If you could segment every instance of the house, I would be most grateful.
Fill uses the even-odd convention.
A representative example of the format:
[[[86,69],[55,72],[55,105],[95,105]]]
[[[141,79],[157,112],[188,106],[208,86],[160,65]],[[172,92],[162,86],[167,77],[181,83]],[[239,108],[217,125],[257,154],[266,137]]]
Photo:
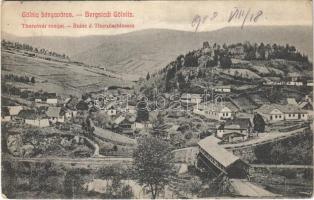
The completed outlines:
[[[6,107],[2,107],[1,112],[1,122],[6,122],[11,121],[11,115],[10,117],[9,109]]]
[[[239,59],[243,59],[245,58],[245,54],[243,45],[239,44],[238,45],[232,46],[228,48],[229,54],[230,54],[235,58]]]
[[[243,141],[247,139],[249,136],[252,130],[253,125],[252,124],[250,119],[248,118],[236,118],[238,119],[228,120],[220,125],[217,129],[216,136],[224,141],[229,142],[239,141]]]
[[[133,135],[134,131],[132,125],[133,127],[134,121],[132,120],[129,119],[131,118],[126,118],[122,121],[121,121],[118,127],[118,131],[121,133],[131,135]]]
[[[137,111],[135,106],[133,106],[127,105],[126,110],[127,113],[132,114],[136,114]]]
[[[64,117],[65,112],[60,108],[62,107],[48,107],[48,110],[46,112],[47,115],[50,123],[54,124],[58,122],[60,123],[64,123],[65,119],[65,115]]]
[[[149,122],[134,122],[134,124],[132,124],[132,129],[134,130],[139,129],[137,130],[150,129],[153,127],[151,123]]]
[[[43,95],[43,99],[45,99],[46,103],[51,104],[57,104],[58,102],[56,93],[47,93]]]
[[[125,116],[121,115],[119,116],[114,120],[114,124],[119,125],[125,118]]]
[[[67,120],[69,120],[77,116],[77,111],[75,110],[66,109],[64,115]]]
[[[20,113],[19,112],[23,110],[23,106],[7,106],[7,107],[9,111],[9,115],[12,116],[16,116]]]
[[[231,91],[231,86],[227,85],[222,85],[220,86],[216,86],[214,87],[214,91],[218,93],[230,93]]]
[[[193,94],[185,93],[181,95],[181,99],[180,99],[182,103],[187,104],[199,104],[202,100],[202,98],[200,94]]]
[[[270,104],[270,101],[261,94],[252,94],[248,95],[251,101],[255,103],[253,104],[255,104],[259,106],[263,105],[264,104]]]
[[[106,110],[106,114],[110,116],[116,116],[117,114],[117,110],[112,106]]]
[[[267,105],[263,105],[259,108],[255,110],[255,111],[263,117],[265,121],[266,122],[270,123],[280,121],[299,120],[308,120],[308,113],[297,106],[295,105],[289,105],[273,104],[269,104]]]
[[[286,99],[287,103],[287,104],[292,105],[297,105],[297,103],[295,99],[296,98],[288,98]]]
[[[194,105],[193,112],[196,114],[202,115],[210,119],[218,120],[219,121],[229,119],[233,119],[235,115],[238,110],[231,102],[227,102],[213,103],[205,102],[195,106]]]
[[[255,109],[258,107],[247,95],[240,95],[236,97],[230,97],[229,100],[241,111],[250,112],[250,113]]]
[[[21,111],[25,108],[22,106],[6,106],[6,108],[8,111],[7,115],[8,113],[10,117],[10,120],[12,120],[16,119],[16,118],[20,112]],[[6,117],[7,121],[9,118],[7,117]]]
[[[46,115],[38,113],[34,110],[21,110],[18,115],[18,117],[24,120],[24,123],[32,126],[41,127],[48,127],[50,125],[49,122],[49,121]]]
[[[298,106],[300,109],[305,110],[313,111],[313,103],[310,101],[301,101],[303,102],[299,102]]]
[[[199,151],[197,165],[199,167],[203,166],[208,169],[208,171],[214,172],[217,176],[221,173],[225,174],[230,178],[242,178],[240,179],[247,178],[248,173],[249,165],[231,152],[228,151],[222,147],[217,144],[221,141],[214,136],[208,136],[198,142]]]

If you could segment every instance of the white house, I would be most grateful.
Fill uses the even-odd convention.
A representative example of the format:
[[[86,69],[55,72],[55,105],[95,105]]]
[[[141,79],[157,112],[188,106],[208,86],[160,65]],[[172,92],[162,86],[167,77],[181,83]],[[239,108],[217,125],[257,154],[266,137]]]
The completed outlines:
[[[7,107],[9,111],[9,115],[12,117],[14,117],[18,115],[19,113],[19,112],[23,110],[23,106],[7,106]]]
[[[202,100],[202,98],[200,94],[193,94],[185,93],[181,95],[181,102],[187,104],[199,104]]]
[[[231,86],[215,86],[214,89],[215,92],[226,93],[230,93],[231,91]]]
[[[218,120],[219,121],[229,119],[233,119],[235,115],[238,110],[233,104],[229,102],[225,102],[215,103],[204,102],[204,103],[194,106],[193,112],[196,114],[202,115],[210,119]]]
[[[49,119],[49,122],[53,124],[58,122],[60,123],[64,123],[65,119],[64,113],[61,111],[61,107],[49,107],[47,111],[46,112],[47,115]]]
[[[44,95],[44,99],[46,99],[46,103],[51,104],[52,104],[56,105],[58,102],[57,98],[56,93],[48,93]]]
[[[47,127],[51,124],[49,124],[49,120],[47,119],[25,119],[25,124],[26,124],[39,127]]]
[[[249,118],[237,118],[239,119],[229,120],[228,120],[220,125],[217,129],[216,136],[217,137],[225,141],[230,142],[239,141],[239,140],[243,141],[247,139],[252,130],[252,124]]]
[[[298,120],[308,120],[308,113],[305,111],[300,109],[298,106],[290,104],[290,105],[270,104],[264,104],[266,105],[262,105],[259,109],[254,110],[263,117],[265,121],[269,123],[281,121]]]
[[[134,124],[132,124],[132,129],[134,130],[138,129],[140,130],[144,129],[148,129],[152,128],[152,124],[149,122],[142,122],[144,123],[138,122],[134,122]]]

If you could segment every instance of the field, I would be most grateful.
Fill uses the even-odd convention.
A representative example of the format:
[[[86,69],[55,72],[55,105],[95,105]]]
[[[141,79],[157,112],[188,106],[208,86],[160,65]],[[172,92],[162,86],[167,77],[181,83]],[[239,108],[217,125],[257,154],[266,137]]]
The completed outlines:
[[[100,72],[100,69],[96,69],[90,70],[89,67],[77,65],[78,64],[60,62],[50,61],[37,58],[31,58],[13,53],[3,52],[2,55],[2,74],[11,74],[31,76],[35,77],[37,83],[33,84],[29,84],[17,85],[14,83],[15,86],[37,91],[41,90],[49,92],[54,92],[60,95],[79,95],[86,92],[102,90],[106,87],[114,85],[122,86],[131,84],[124,81],[124,82],[117,78],[111,76],[107,76]]]

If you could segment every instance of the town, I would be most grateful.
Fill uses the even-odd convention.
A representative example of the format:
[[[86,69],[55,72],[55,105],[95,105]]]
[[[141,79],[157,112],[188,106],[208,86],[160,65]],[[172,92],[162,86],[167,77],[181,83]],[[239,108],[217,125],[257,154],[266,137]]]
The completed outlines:
[[[308,57],[290,44],[285,45],[243,42],[234,44],[219,44],[208,41],[204,41],[197,50],[192,50],[184,55],[180,55],[162,69],[147,73],[147,77],[125,84],[120,75],[107,71],[103,66],[93,66],[71,60],[69,56],[42,48],[7,40],[2,40],[1,107],[3,192],[9,198],[133,198],[166,198],[259,197],[271,198],[275,197],[292,198],[312,196],[313,180],[313,73],[312,64]],[[106,78],[113,80],[110,84],[101,85]],[[81,70],[88,78],[80,78]],[[63,69],[70,71],[65,75]]]

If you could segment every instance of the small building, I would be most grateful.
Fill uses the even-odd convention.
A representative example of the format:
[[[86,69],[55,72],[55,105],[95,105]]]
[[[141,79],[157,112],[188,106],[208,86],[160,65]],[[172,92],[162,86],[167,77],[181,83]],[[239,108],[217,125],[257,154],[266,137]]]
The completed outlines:
[[[107,109],[106,114],[110,116],[116,116],[117,115],[117,111],[112,105],[111,107]]]
[[[231,91],[231,86],[227,85],[222,85],[220,86],[216,86],[214,87],[214,91],[218,93],[230,93]]]
[[[199,151],[198,158],[198,166],[204,166],[208,170],[218,175],[222,173],[226,174],[229,178],[247,178],[248,173],[249,165],[238,157],[233,154],[217,144],[221,141],[214,136],[208,136],[198,142]]]
[[[12,117],[17,116],[20,112],[21,111],[23,110],[23,106],[7,106],[7,107],[9,111],[9,115]]]
[[[133,127],[134,122],[129,119],[130,118],[126,118],[122,121],[121,122],[118,127],[118,131],[121,133],[129,135],[133,135],[134,131],[132,125]]]
[[[233,119],[235,115],[238,110],[231,102],[227,102],[213,103],[205,102],[198,105],[194,106],[193,112],[196,114],[202,115],[210,119],[212,119],[220,121],[228,119]]]
[[[119,125],[125,118],[126,117],[121,115],[119,116],[114,120],[114,124]]]
[[[267,105],[263,105],[259,108],[255,110],[255,111],[263,117],[265,121],[269,123],[281,121],[298,120],[308,120],[308,113],[304,110],[300,109],[298,106],[294,105],[286,105],[274,104],[271,104]]]
[[[245,54],[243,45],[241,44],[237,44],[239,45],[231,46],[228,48],[229,54],[233,55],[231,56],[238,59],[243,59],[245,58]]]
[[[252,130],[253,125],[252,124],[250,119],[248,118],[239,118],[232,120],[228,120],[220,125],[217,129],[216,136],[226,142],[244,141],[245,140],[248,138]]]
[[[65,112],[63,111],[62,111],[61,107],[48,107],[48,110],[46,112],[47,115],[50,123],[54,124],[58,122],[60,123],[64,123],[65,119],[65,115],[64,117]]]
[[[145,122],[134,122],[134,124],[132,124],[132,129],[135,130],[152,129],[151,128],[153,127],[151,123],[149,121]]]
[[[127,105],[126,110],[127,113],[132,114],[136,114],[137,111],[135,106],[133,106]]]
[[[202,98],[200,94],[193,94],[185,93],[181,95],[181,103],[188,104],[199,104],[202,100]]]
[[[44,100],[45,98],[46,103],[51,104],[57,104],[58,102],[56,93],[47,93],[43,95]]]
[[[305,110],[313,111],[313,103],[310,101],[301,101],[303,102],[299,102],[298,106],[300,109]]]
[[[1,112],[1,122],[6,122],[11,121],[11,118],[9,110],[7,107],[2,107]]]
[[[76,117],[77,115],[77,111],[75,110],[65,109],[64,113],[65,119],[69,120]]]

